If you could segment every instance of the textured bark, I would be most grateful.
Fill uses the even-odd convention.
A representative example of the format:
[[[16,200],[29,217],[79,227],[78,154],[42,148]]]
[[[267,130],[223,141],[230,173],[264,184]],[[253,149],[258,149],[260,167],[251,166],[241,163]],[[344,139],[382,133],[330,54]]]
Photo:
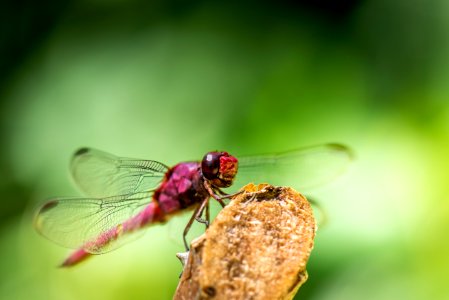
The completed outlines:
[[[192,242],[191,250],[176,292],[174,299],[292,299],[299,288],[307,279],[306,264],[312,249],[316,226],[311,207],[305,197],[289,187],[275,187],[267,184],[257,185],[250,184],[244,187],[244,193],[237,196],[220,212],[204,235]]]

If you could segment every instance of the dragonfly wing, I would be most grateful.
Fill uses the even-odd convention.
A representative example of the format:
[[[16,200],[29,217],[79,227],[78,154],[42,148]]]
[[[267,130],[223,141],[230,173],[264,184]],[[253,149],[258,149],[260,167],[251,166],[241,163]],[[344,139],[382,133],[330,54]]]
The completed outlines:
[[[253,156],[239,158],[239,169],[235,180],[233,184],[234,190],[239,189],[249,183],[268,183],[274,185],[290,186],[302,191],[325,183],[333,179],[343,172],[352,159],[351,151],[345,146],[338,144],[325,144],[323,145],[307,147],[281,153],[267,155]]]
[[[133,233],[142,226],[152,222],[151,217],[155,217],[155,213],[147,212],[146,219],[142,220],[142,212],[146,211],[155,202],[151,202],[151,192],[122,196],[116,196],[102,199],[90,198],[56,198],[49,201],[39,208],[34,221],[34,225],[38,232],[49,239],[62,246],[70,248],[82,248],[91,253],[97,254],[104,253],[117,248],[129,240],[129,236],[137,236],[126,233]],[[131,222],[134,227],[130,228]]]
[[[102,151],[90,148],[81,148],[73,156],[70,167],[72,178],[83,193],[89,197],[102,198],[120,195],[132,194],[152,190],[160,183],[169,168],[160,162],[149,160],[143,160],[119,157]]]

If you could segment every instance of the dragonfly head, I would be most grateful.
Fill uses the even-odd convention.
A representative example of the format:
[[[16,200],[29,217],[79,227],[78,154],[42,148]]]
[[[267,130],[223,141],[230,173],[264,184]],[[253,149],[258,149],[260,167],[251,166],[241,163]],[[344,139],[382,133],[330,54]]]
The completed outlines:
[[[210,181],[212,185],[219,188],[223,188],[231,186],[238,169],[238,160],[234,156],[230,155],[226,152],[208,152],[203,158],[201,164],[201,169],[204,177]]]

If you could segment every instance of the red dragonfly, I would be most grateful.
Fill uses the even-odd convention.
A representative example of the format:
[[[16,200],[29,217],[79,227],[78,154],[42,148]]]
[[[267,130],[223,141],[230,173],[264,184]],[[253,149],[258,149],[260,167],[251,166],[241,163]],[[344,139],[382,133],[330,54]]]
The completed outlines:
[[[237,158],[226,152],[208,152],[201,161],[181,162],[172,167],[156,161],[120,157],[91,148],[81,148],[74,155],[71,162],[70,171],[75,183],[86,196],[85,198],[54,198],[42,205],[36,213],[34,224],[38,232],[49,239],[65,247],[77,249],[63,262],[62,266],[71,266],[87,258],[92,254],[101,254],[117,248],[129,239],[133,233],[152,224],[166,222],[169,217],[193,207],[194,212],[183,232],[184,246],[188,249],[186,236],[192,224],[196,220],[209,225],[209,198],[214,198],[224,207],[223,199],[232,197],[230,186],[240,187],[251,182],[259,183],[266,182],[275,185],[289,185],[299,189],[318,185],[331,179],[342,172],[351,158],[351,153],[345,146],[338,144],[326,144],[273,154]],[[202,218],[204,210],[206,217]]]

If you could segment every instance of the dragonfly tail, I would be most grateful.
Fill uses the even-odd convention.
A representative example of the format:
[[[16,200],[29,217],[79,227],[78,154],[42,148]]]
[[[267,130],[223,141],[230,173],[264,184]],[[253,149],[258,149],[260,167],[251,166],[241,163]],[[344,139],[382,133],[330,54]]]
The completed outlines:
[[[155,223],[164,221],[164,216],[157,202],[151,202],[145,209],[130,219],[121,224],[117,225],[110,229],[105,231],[94,240],[94,241],[86,243],[83,247],[73,252],[61,265],[61,267],[70,267],[77,264],[91,256],[93,255],[85,249],[95,249],[98,253],[102,253],[101,249],[107,246],[112,242],[116,240],[122,235],[131,233],[144,227]]]
[[[75,251],[59,266],[62,267],[70,267],[79,263],[85,260],[91,256],[92,254],[87,252],[83,249],[80,249]]]

